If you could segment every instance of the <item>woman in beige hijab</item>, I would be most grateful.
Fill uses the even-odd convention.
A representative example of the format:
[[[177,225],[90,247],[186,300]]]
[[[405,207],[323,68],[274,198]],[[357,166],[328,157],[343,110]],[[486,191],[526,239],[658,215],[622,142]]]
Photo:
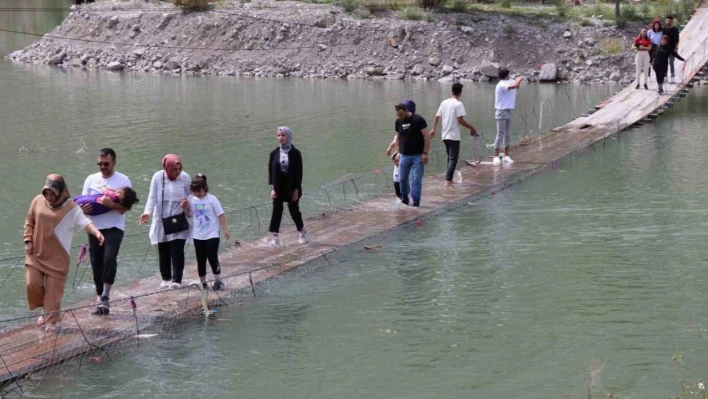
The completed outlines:
[[[28,301],[30,309],[43,308],[43,313],[37,321],[39,326],[49,333],[56,330],[55,323],[61,319],[59,310],[70,265],[70,247],[75,230],[83,229],[97,238],[102,246],[104,238],[100,232],[83,213],[80,207],[72,201],[63,176],[52,174],[47,177],[41,194],[34,198],[27,214],[24,229],[24,240],[26,256],[26,284]]]

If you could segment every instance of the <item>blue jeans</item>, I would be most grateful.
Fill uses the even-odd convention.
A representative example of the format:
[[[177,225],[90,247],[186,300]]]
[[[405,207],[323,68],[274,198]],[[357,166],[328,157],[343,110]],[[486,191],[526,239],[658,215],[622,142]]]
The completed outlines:
[[[408,197],[410,192],[414,206],[419,206],[422,192],[422,181],[425,167],[422,161],[422,154],[418,155],[400,155],[399,166],[399,173],[401,193],[401,198],[404,203],[408,203]]]

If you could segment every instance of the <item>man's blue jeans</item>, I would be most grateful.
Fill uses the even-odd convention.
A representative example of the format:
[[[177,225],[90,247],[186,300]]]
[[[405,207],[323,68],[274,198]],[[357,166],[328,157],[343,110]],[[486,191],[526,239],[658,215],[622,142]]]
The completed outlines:
[[[399,171],[401,194],[402,199],[404,203],[408,203],[409,192],[412,198],[413,206],[419,206],[422,192],[422,181],[425,167],[422,161],[422,154],[418,155],[400,155],[399,166]]]

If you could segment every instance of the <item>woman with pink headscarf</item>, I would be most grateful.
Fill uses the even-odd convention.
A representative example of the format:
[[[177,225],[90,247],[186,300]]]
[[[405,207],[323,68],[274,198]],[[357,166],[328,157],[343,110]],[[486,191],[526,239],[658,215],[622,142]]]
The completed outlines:
[[[190,192],[191,179],[189,175],[182,170],[182,164],[180,158],[174,154],[167,154],[162,161],[163,170],[156,172],[152,177],[149,194],[144,211],[140,218],[140,224],[148,223],[152,214],[153,219],[150,229],[149,235],[152,245],[158,245],[159,264],[162,281],[159,288],[177,288],[181,287],[184,265],[184,249],[186,241],[191,238],[191,229],[187,223],[187,228],[170,234],[165,234],[165,223],[178,223],[184,218],[184,211],[188,206],[187,197]]]

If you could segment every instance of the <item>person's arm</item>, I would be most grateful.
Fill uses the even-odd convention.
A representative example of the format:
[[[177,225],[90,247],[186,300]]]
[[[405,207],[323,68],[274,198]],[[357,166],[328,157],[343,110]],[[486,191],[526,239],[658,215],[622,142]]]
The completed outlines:
[[[395,147],[395,142],[391,142],[387,148],[385,152],[386,157],[387,156],[390,156],[391,154],[392,149]]]
[[[477,133],[476,129],[472,125],[465,121],[464,117],[462,116],[458,116],[457,119],[458,123],[462,126],[469,129],[470,130],[470,134],[473,136],[477,135]]]
[[[277,194],[275,190],[275,176],[273,176],[273,166],[272,166],[274,161],[275,151],[271,152],[271,153],[269,157],[268,168],[268,183],[271,188],[271,192],[270,196],[272,200],[277,198]]]
[[[190,199],[188,196],[187,201],[182,208],[184,212],[186,217],[191,218],[193,218],[193,212],[191,211],[191,207],[192,208]]]
[[[99,241],[99,245],[103,247],[104,241],[104,237],[100,231],[92,224],[94,223],[90,223],[85,227],[85,231],[94,236]]]
[[[523,77],[519,76],[515,78],[515,82],[511,84],[507,87],[507,90],[511,90],[518,89],[520,86],[522,79],[522,78]]]
[[[157,203],[158,197],[157,191],[158,187],[158,176],[162,175],[159,173],[155,173],[151,180],[150,188],[147,201],[146,202],[143,214],[140,217],[140,224],[146,224],[149,220],[150,214],[151,216],[154,211]]]
[[[98,198],[97,201],[100,204],[112,210],[116,211],[122,215],[127,211],[125,207],[119,203],[112,200],[108,197],[104,195],[104,196]],[[86,213],[86,209],[82,208],[84,211],[84,213]]]
[[[424,152],[422,158],[423,164],[427,164],[428,162],[428,154],[430,146],[431,141],[431,137],[429,129],[426,127],[421,130],[422,133],[424,138]]]
[[[230,240],[230,234],[228,228],[227,220],[226,219],[225,214],[221,214],[219,217],[219,222],[222,230],[224,234],[224,237],[226,241]]]
[[[24,226],[24,232],[23,237],[25,249],[25,253],[28,255],[32,254],[33,248],[33,240],[35,224],[36,221],[35,216],[35,208],[36,198],[31,204],[27,214]]]
[[[675,50],[671,53],[673,54],[675,58],[679,59],[681,61],[685,62],[685,59],[684,59],[678,54],[676,50]]]
[[[302,191],[303,167],[302,157],[299,150],[295,152],[296,167],[295,172],[295,182],[293,197],[293,201],[298,201],[300,196],[300,192]]]
[[[432,130],[430,130],[430,137],[432,138],[434,137],[436,132],[436,128],[440,120],[440,116],[439,113],[435,116],[432,128]],[[459,117],[458,120],[459,122]]]

